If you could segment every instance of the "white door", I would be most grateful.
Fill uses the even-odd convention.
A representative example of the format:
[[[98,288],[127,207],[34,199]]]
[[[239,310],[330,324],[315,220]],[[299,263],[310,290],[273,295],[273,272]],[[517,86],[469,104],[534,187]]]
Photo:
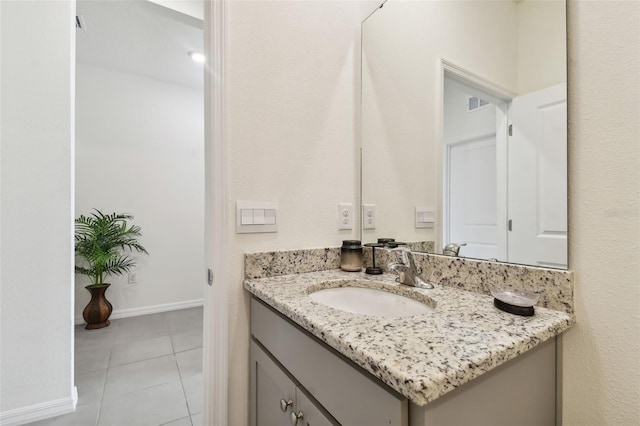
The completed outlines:
[[[510,111],[512,130],[508,145],[508,215],[511,223],[508,235],[508,261],[557,268],[567,268],[567,180],[566,161],[567,157],[566,108],[566,83],[521,96],[513,99]]]
[[[460,251],[460,256],[486,259],[498,257],[497,205],[497,192],[496,135],[495,133],[448,145],[447,177],[448,221],[448,237],[446,242],[467,243]]]

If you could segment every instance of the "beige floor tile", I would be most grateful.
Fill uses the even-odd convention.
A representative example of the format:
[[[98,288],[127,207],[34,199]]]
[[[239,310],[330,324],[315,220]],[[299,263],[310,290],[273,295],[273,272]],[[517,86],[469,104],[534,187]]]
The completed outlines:
[[[75,375],[75,382],[78,392],[78,405],[93,404],[100,403],[102,398],[106,379],[107,371],[106,369],[102,370],[98,370],[81,373]]]
[[[198,348],[183,352],[176,353],[176,357],[181,376],[184,380],[184,378],[192,375],[196,375],[202,373],[203,353],[202,348]]]
[[[180,381],[175,381],[129,393],[113,400],[103,403],[98,422],[98,426],[156,426],[171,422],[188,416],[188,412],[186,402]]]
[[[103,400],[103,404],[108,401],[114,400],[124,394],[165,383],[173,382],[180,380],[176,363],[175,357],[172,355],[137,362],[110,368],[107,375]]]
[[[158,337],[114,345],[112,349],[109,365],[112,367],[172,354],[173,350],[170,336],[161,336]]]
[[[203,335],[201,330],[197,331],[184,332],[172,335],[171,338],[173,344],[173,348],[176,353],[185,351],[197,348],[201,348],[203,343]]]
[[[190,414],[192,415],[201,412],[203,409],[203,376],[201,372],[199,374],[183,377],[182,381]]]

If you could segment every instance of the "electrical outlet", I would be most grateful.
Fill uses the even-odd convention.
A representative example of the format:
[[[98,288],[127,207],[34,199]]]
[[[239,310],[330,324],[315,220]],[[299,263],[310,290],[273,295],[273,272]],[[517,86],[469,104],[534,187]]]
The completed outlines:
[[[128,283],[131,284],[137,283],[137,272],[133,272],[133,271],[128,273]]]
[[[363,229],[375,229],[376,223],[376,206],[372,204],[363,204]]]
[[[338,230],[349,230],[353,229],[353,205],[348,203],[340,203],[338,206],[338,215],[339,223]]]

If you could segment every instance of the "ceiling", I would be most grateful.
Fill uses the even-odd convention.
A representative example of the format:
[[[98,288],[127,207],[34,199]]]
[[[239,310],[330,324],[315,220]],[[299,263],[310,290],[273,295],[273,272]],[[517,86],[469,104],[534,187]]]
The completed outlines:
[[[202,21],[190,16],[145,0],[78,0],[77,5],[77,15],[81,16],[85,29],[77,29],[77,62],[115,69],[198,89],[203,89],[203,65],[194,62],[187,54],[191,51],[203,52],[203,40]]]

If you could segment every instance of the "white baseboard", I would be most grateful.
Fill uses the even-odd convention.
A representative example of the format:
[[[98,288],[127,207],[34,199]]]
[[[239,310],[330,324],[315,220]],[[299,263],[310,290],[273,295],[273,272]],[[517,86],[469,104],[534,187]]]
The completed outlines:
[[[133,308],[114,310],[109,319],[115,319],[131,317],[177,310],[203,306],[203,299],[197,299],[195,300],[191,300],[179,302],[157,305]],[[75,324],[80,325],[85,323],[85,322],[81,314],[75,317]]]
[[[75,410],[78,399],[77,387],[73,386],[72,395],[68,397],[59,399],[36,404],[7,411],[0,413],[0,425],[5,426],[14,426],[33,422],[73,412]]]

